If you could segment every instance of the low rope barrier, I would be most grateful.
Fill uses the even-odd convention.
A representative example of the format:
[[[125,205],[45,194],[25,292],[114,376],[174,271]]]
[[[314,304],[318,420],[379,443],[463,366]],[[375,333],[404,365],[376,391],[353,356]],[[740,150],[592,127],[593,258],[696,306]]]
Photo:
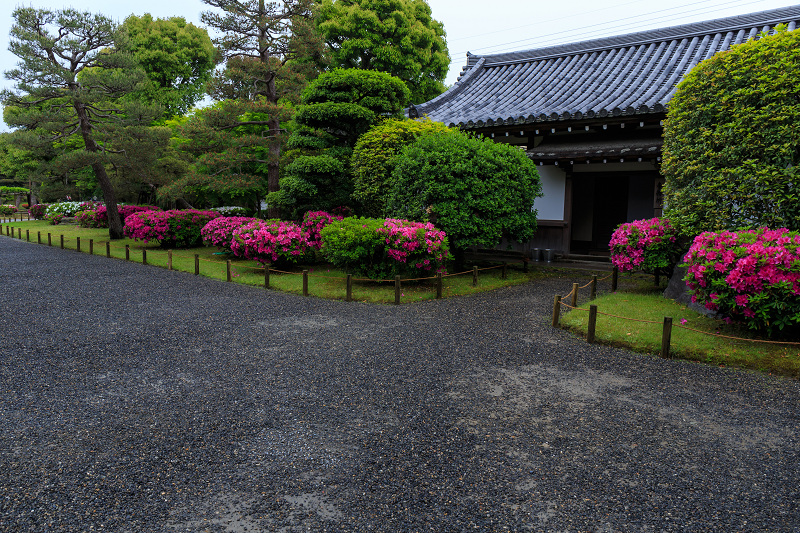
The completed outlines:
[[[506,278],[507,261],[500,265],[480,268],[476,266],[471,270],[448,274],[438,273],[432,276],[426,276],[414,278],[377,279],[365,278],[354,278],[350,273],[345,277],[312,273],[307,270],[300,272],[285,271],[272,268],[269,264],[262,266],[240,265],[233,265],[230,260],[218,261],[212,259],[200,258],[199,254],[194,254],[194,275],[200,275],[200,263],[207,263],[225,266],[228,282],[233,281],[232,277],[241,277],[240,270],[264,271],[264,288],[270,288],[270,273],[290,275],[303,275],[303,295],[308,297],[308,277],[315,277],[332,280],[346,280],[346,301],[352,301],[352,281],[375,283],[395,283],[395,304],[399,304],[402,293],[402,283],[435,280],[436,299],[442,298],[443,289],[442,279],[473,273],[473,286],[477,286],[479,272],[499,269],[503,269],[502,278]],[[105,244],[105,254],[107,258],[120,257],[121,250],[120,243],[114,245],[112,254],[112,244],[116,241],[109,241],[88,239],[88,251],[91,255],[95,255],[93,246]],[[75,251],[82,252],[79,236],[66,238],[62,235],[47,234],[47,246],[53,246],[52,239],[56,235],[60,248],[65,248],[75,240]],[[156,255],[159,251],[142,247],[137,251],[134,247],[133,252],[140,253],[141,261],[143,265],[152,265]],[[173,257],[172,250],[166,250],[167,258],[167,268],[173,271]],[[125,261],[131,261],[131,244],[124,244],[124,257]],[[37,243],[42,244],[42,232],[38,231],[36,238]],[[15,238],[10,226],[6,225],[6,234]],[[18,228],[20,240],[22,237],[22,228]],[[26,231],[26,238],[30,241],[29,231]],[[186,261],[191,259],[185,256]]]

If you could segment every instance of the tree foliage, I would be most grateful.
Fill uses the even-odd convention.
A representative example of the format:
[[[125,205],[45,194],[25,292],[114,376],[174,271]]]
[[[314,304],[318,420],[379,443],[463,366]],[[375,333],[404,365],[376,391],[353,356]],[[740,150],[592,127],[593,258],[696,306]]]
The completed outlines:
[[[17,68],[6,72],[6,77],[16,82],[16,91],[3,91],[3,104],[13,109],[4,115],[10,126],[20,129],[14,136],[15,142],[26,148],[40,149],[47,144],[57,152],[51,163],[56,173],[76,169],[91,168],[103,193],[109,216],[109,233],[112,238],[122,238],[122,227],[116,207],[116,195],[105,166],[134,160],[142,153],[138,149],[151,150],[160,140],[149,135],[147,127],[159,112],[136,101],[126,101],[124,97],[140,89],[145,76],[131,55],[116,46],[119,37],[114,23],[107,17],[69,9],[54,11],[44,9],[18,8],[13,11],[10,50],[21,59]],[[124,139],[141,141],[121,149],[114,144]]]
[[[666,214],[685,235],[696,235],[704,231],[731,230],[764,226],[800,229],[800,125],[797,119],[800,114],[800,32],[779,28],[773,36],[765,35],[716,55],[695,67],[679,85],[676,95],[671,101],[665,126],[662,173],[666,176],[665,196]]]
[[[535,231],[537,219],[533,205],[535,198],[541,196],[541,185],[535,165],[519,148],[466,134],[457,129],[420,136],[414,143],[406,147],[397,158],[392,176],[392,189],[387,204],[388,214],[392,217],[431,222],[447,233],[451,246],[459,251],[473,245],[493,247],[505,237],[520,242],[530,239]]]
[[[349,69],[353,68],[386,72],[403,80],[411,91],[410,100],[416,103],[426,102],[444,91],[443,82],[450,64],[443,25],[432,18],[430,6],[425,0],[322,0],[316,19],[318,27],[330,49],[332,66]]]
[[[167,19],[154,19],[149,13],[139,17],[131,14],[120,27],[126,38],[117,43],[133,56],[146,73],[149,82],[131,97],[162,105],[167,116],[183,115],[202,99],[215,64],[217,53],[206,30],[189,23],[182,17],[171,17]]]
[[[351,160],[353,175],[354,198],[362,203],[364,215],[372,217],[385,217],[386,200],[391,190],[391,177],[395,164],[396,157],[404,147],[411,144],[422,135],[445,132],[449,129],[443,124],[429,120],[389,119],[378,124],[360,137],[355,147]]]
[[[250,0],[202,0],[208,5],[222,10],[222,12],[204,12],[201,16],[202,21],[218,31],[220,35],[214,40],[229,63],[226,71],[228,78],[217,78],[214,87],[215,95],[248,100],[254,102],[264,99],[268,105],[277,106],[281,95],[279,81],[291,59],[296,59],[300,51],[307,53],[310,39],[303,40],[298,37],[308,37],[308,29],[303,20],[311,16],[311,0],[286,0],[282,1]],[[268,190],[276,193],[279,189],[279,165],[281,146],[281,113],[274,112],[265,117],[262,124],[249,120],[250,125],[260,125],[265,130],[270,153],[267,159],[267,176]],[[302,26],[302,31],[292,32],[293,26]],[[279,212],[273,211],[269,214],[276,217]],[[230,167],[229,172],[236,172],[235,168]]]

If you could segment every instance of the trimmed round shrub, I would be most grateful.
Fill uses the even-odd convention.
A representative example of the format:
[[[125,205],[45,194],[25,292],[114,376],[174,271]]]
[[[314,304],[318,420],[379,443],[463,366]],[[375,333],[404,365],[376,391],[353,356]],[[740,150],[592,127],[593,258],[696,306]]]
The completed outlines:
[[[153,240],[159,241],[161,246],[165,248],[189,248],[201,244],[202,240],[201,229],[210,221],[220,216],[218,212],[211,211],[189,210],[171,210],[167,211],[145,211],[131,214],[125,220],[124,233],[127,237],[146,242]]]
[[[653,218],[620,224],[613,234],[609,244],[611,251],[611,262],[622,272],[630,272],[638,270],[650,273],[669,273],[680,258],[681,251],[678,244],[677,232],[668,219],[660,218]]]
[[[343,216],[336,215],[323,211],[307,211],[303,217],[301,228],[306,235],[310,246],[316,250],[320,250],[322,246],[320,232],[327,226],[334,221],[343,219]]]
[[[395,158],[405,146],[412,144],[421,135],[448,131],[444,124],[425,119],[420,120],[402,119],[389,119],[379,123],[361,136],[355,146],[351,161],[354,191],[352,197],[362,202],[364,214],[371,217],[379,217],[384,216],[386,200],[391,190],[391,175],[395,165]]]
[[[208,246],[215,246],[224,251],[231,251],[231,246],[234,231],[256,220],[252,217],[226,216],[221,216],[208,222],[201,230],[202,239],[204,244]]]
[[[692,300],[730,319],[743,322],[753,329],[761,330],[770,334],[775,330],[800,325],[800,233],[783,228],[775,230],[761,228],[736,232],[706,232],[696,237],[689,251],[684,258],[687,268],[686,282],[693,294]]]
[[[664,191],[665,213],[683,233],[692,237],[704,231],[731,231],[769,226],[800,230],[800,203],[797,198],[800,187],[800,138],[797,118],[800,114],[800,31],[788,31],[785,26],[773,35],[763,35],[715,55],[694,67],[678,85],[675,95],[671,100],[664,126],[663,162],[661,170],[666,179]]]
[[[372,279],[388,279],[397,275],[407,275],[416,276],[424,272],[444,272],[444,262],[450,258],[446,234],[429,223],[418,223],[405,220],[361,218],[353,217],[333,222],[321,231],[321,235],[323,246],[322,250],[326,259],[336,266],[354,274]]]
[[[48,221],[50,225],[57,225],[61,223],[65,217],[65,215],[58,213],[52,213],[44,215],[44,220]]]
[[[295,263],[304,259],[310,248],[306,235],[296,223],[281,221],[263,221],[257,219],[233,231],[231,249],[236,256],[254,260],[263,264],[268,263]]]
[[[36,220],[41,220],[44,218],[48,204],[35,204],[30,207],[29,212],[30,216]]]

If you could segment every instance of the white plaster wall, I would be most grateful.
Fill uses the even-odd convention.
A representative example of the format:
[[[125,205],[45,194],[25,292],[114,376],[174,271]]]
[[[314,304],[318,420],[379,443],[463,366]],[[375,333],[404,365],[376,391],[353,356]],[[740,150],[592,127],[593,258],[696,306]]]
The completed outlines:
[[[535,200],[533,207],[538,210],[537,218],[541,220],[558,220],[560,221],[564,219],[564,212],[566,175],[565,171],[554,165],[543,165],[537,167],[541,180],[543,196]]]

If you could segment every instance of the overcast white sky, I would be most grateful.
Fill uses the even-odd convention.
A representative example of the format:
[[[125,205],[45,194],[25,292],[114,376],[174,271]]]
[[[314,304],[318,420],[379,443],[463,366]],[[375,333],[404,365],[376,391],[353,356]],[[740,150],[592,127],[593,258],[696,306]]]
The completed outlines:
[[[466,52],[486,54],[535,48],[688,23],[794,5],[791,0],[630,0],[566,0],[554,1],[532,0],[428,0],[434,18],[444,24],[452,63],[446,82],[452,85],[465,62]],[[4,72],[16,65],[17,58],[8,51],[9,31],[12,24],[10,5],[57,8],[66,7],[108,15],[120,22],[130,14],[140,15],[148,13],[161,18],[178,15],[199,26],[199,13],[208,7],[199,0],[115,0],[74,0],[61,3],[57,0],[29,0],[22,2],[3,0],[3,4],[9,6],[0,17],[0,71]],[[4,76],[0,81],[0,88],[11,88]],[[0,129],[8,130],[1,122]]]

